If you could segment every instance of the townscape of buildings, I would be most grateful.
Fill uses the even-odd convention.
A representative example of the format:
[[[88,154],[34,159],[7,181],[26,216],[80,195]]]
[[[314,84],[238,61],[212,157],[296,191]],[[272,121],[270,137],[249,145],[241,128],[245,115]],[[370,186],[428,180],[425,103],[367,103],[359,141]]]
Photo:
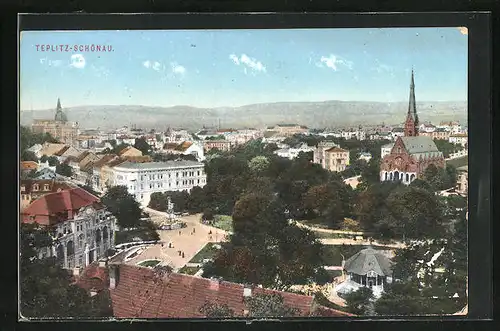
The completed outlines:
[[[120,230],[115,219],[99,198],[79,186],[86,185],[102,196],[113,186],[125,186],[130,194],[144,207],[148,206],[152,194],[170,191],[190,191],[195,187],[204,187],[207,183],[204,161],[213,150],[227,152],[250,141],[259,139],[266,144],[276,144],[275,155],[292,160],[305,153],[310,153],[311,161],[332,172],[344,172],[353,161],[349,150],[332,141],[323,141],[313,147],[303,143],[291,146],[286,143],[287,139],[298,134],[361,140],[388,140],[392,142],[381,147],[380,181],[400,181],[406,185],[421,177],[428,165],[444,168],[445,158],[436,146],[435,139],[462,145],[464,150],[450,158],[467,155],[467,128],[455,122],[443,122],[438,125],[420,123],[416,107],[412,72],[408,111],[403,125],[314,130],[298,124],[282,124],[260,129],[240,129],[202,128],[197,132],[168,128],[163,131],[147,131],[131,126],[113,130],[81,129],[76,122],[69,122],[58,99],[54,120],[35,120],[31,128],[34,133],[49,133],[59,142],[32,146],[27,150],[39,157],[54,157],[71,168],[71,178],[56,173],[56,169],[47,162],[21,161],[21,175],[36,172],[36,176],[20,181],[21,223],[36,223],[50,228],[57,246],[39,250],[40,258],[55,256],[62,267],[74,271],[74,275],[82,277],[82,285],[90,269],[102,281],[93,292],[107,284],[112,290],[112,301],[119,301],[123,293],[136,291],[134,280],[152,273],[151,269],[125,263],[133,254],[125,249],[107,265],[100,264],[109,249],[116,249],[115,232]],[[161,308],[165,317],[195,317],[201,315],[197,309],[206,299],[221,296],[235,297],[232,308],[245,316],[245,309],[237,300],[251,294],[253,290],[242,285],[173,273],[168,276],[170,290],[164,297],[165,306],[178,308]],[[369,287],[379,294],[383,291],[384,284],[392,282],[389,257],[372,249],[365,249],[348,259],[343,266],[346,277],[344,284],[336,289],[339,293],[364,286]],[[308,315],[313,308],[313,297],[282,292],[286,302]],[[139,139],[145,140],[155,154],[169,156],[170,160],[157,162],[137,148],[136,143]],[[467,167],[460,169],[457,192],[467,193]],[[325,316],[347,316],[342,312],[319,306],[319,312]],[[128,309],[118,305],[114,314],[118,317],[130,317]],[[369,152],[361,152],[355,157],[368,162],[373,158]],[[143,290],[159,290],[154,283],[145,282]],[[186,296],[181,293],[184,287],[200,289]],[[258,288],[253,291],[264,292],[268,290]],[[141,317],[153,317],[149,312]],[[116,280],[120,269],[120,283]],[[191,156],[191,161],[180,157]]]

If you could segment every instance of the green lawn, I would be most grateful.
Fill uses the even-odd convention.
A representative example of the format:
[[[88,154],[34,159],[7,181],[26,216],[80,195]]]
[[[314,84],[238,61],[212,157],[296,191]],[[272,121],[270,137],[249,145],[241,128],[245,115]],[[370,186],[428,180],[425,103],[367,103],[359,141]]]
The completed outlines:
[[[209,259],[213,258],[218,250],[215,246],[216,244],[212,243],[208,243],[188,262],[191,263],[202,263],[204,259]]]
[[[323,239],[335,239],[346,238],[351,239],[352,237],[352,235],[348,235],[337,233],[323,232],[319,231],[315,231],[313,232],[318,238]]]
[[[200,269],[201,268],[195,267],[187,267],[185,266],[180,269],[179,269],[178,273],[190,275],[193,275],[197,273]]]
[[[324,249],[323,256],[324,265],[333,266],[341,266],[342,260],[342,254],[346,260],[368,246],[354,245],[323,245]],[[375,246],[371,246],[375,249],[386,250],[391,250],[392,248],[385,247],[381,246],[377,247]]]
[[[214,221],[213,226],[220,229],[226,231],[231,232],[233,231],[232,222],[232,217],[227,215],[215,215],[214,217]]]
[[[456,168],[463,166],[468,165],[468,156],[464,156],[462,157],[446,161],[447,166],[448,164],[453,166]]]
[[[153,267],[160,263],[162,261],[156,260],[148,260],[144,261],[137,264],[144,267]]]

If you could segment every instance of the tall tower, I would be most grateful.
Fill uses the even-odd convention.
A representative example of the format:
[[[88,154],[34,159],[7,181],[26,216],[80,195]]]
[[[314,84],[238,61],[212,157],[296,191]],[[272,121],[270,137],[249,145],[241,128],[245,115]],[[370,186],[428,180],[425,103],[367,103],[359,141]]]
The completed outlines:
[[[414,75],[413,68],[412,70],[411,77],[410,90],[409,103],[406,121],[405,120],[404,136],[418,136],[418,128],[419,122],[417,113],[416,108],[415,94]]]
[[[67,117],[66,116],[62,110],[61,103],[60,104],[60,100],[58,97],[57,104],[55,118],[56,121],[60,121],[65,122],[67,121]]]

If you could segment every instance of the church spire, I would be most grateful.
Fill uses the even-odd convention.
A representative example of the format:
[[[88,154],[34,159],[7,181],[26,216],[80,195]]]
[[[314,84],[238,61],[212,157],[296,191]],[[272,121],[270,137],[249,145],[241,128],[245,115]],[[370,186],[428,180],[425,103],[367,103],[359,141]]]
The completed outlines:
[[[62,111],[61,102],[60,104],[60,100],[58,97],[56,109],[55,120],[58,121],[66,122],[67,120],[66,114]]]
[[[410,90],[409,102],[407,116],[405,124],[405,136],[418,136],[418,122],[419,122],[417,113],[416,108],[415,93],[414,72],[412,67],[411,77]]]

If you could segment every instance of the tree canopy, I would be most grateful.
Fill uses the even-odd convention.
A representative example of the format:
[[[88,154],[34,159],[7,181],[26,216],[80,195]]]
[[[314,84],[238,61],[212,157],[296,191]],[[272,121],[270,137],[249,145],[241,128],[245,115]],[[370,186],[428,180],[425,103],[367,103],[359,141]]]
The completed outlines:
[[[37,249],[48,247],[54,243],[48,234],[47,230],[34,224],[22,224],[21,230],[20,287],[21,291],[20,295],[21,315],[30,318],[73,318],[112,317],[112,310],[109,292],[103,291],[92,297],[83,289],[74,284],[69,271],[61,268],[56,262],[54,258],[39,259]]]
[[[134,196],[130,194],[125,186],[115,186],[110,188],[101,199],[102,202],[117,219],[118,225],[123,228],[132,228],[140,225],[141,211],[139,205]]]

